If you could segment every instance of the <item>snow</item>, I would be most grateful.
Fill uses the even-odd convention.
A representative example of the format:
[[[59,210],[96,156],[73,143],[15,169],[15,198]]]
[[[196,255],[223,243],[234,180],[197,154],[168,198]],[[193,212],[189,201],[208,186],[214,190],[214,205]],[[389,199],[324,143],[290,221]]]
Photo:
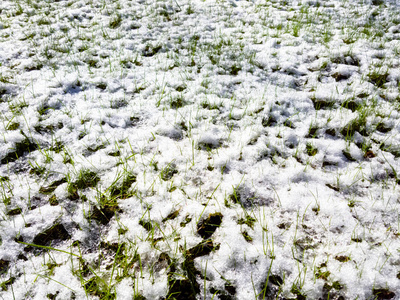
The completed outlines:
[[[117,299],[130,299],[141,296],[147,299],[184,298],[185,283],[196,295],[196,299],[264,299],[319,299],[400,299],[399,183],[400,165],[399,87],[400,5],[397,1],[280,1],[148,0],[103,2],[86,0],[54,1],[19,1],[3,0],[0,4],[0,229],[0,299],[101,299],[110,294]],[[198,233],[200,224],[216,213],[222,215],[220,226],[212,227],[213,234],[205,239]],[[32,245],[40,234],[59,223],[72,238],[65,238],[58,232],[41,245]],[[100,180],[92,186],[80,187],[72,194],[84,169],[96,173]],[[211,241],[213,247],[192,253],[200,243]],[[22,149],[28,139],[36,148]]]

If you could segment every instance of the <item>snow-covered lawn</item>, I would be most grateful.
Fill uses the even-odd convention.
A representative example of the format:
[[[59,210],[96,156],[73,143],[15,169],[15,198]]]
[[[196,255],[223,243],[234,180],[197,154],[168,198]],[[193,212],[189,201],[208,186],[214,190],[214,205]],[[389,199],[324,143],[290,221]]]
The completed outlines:
[[[218,0],[1,0],[0,8],[0,298],[5,299],[145,299],[400,299],[400,2],[385,0],[362,1]]]

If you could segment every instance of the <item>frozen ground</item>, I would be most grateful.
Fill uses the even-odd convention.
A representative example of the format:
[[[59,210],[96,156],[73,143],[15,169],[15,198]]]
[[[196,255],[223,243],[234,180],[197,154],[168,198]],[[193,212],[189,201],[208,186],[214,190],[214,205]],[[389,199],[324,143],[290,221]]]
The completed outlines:
[[[1,189],[0,216],[0,298],[5,299],[360,299],[400,299],[400,174],[400,93],[400,6],[393,1],[335,1],[93,0],[2,0],[0,4],[0,185]]]

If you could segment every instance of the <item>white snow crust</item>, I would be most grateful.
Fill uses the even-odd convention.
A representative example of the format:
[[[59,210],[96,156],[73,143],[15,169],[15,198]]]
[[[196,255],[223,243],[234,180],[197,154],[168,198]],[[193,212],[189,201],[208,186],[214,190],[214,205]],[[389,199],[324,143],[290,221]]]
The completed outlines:
[[[356,1],[282,0],[122,0],[108,1],[86,0],[2,0],[0,4],[0,217],[0,299],[7,299],[396,299],[400,298],[400,2],[385,0]],[[210,236],[202,236],[200,228],[213,216],[220,216],[220,224],[211,224]],[[54,234],[49,233],[52,228],[62,228]],[[201,245],[203,253],[194,252]],[[80,183],[83,174],[90,174]]]

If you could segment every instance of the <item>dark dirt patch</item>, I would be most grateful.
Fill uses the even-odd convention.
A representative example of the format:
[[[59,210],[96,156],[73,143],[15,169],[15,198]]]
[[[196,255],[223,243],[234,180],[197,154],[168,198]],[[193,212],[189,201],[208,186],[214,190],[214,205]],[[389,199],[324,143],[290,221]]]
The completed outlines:
[[[340,290],[344,287],[337,281],[336,281],[331,284],[327,283],[324,283],[322,291],[323,295],[323,298],[321,299],[333,299],[344,300],[343,296],[339,296],[338,292],[336,292]]]
[[[78,178],[74,183],[75,187],[78,189],[82,189],[90,187],[95,187],[100,180],[99,176],[94,172],[89,170],[81,170],[79,174]]]
[[[11,130],[9,131],[17,130],[20,126],[21,125],[17,122],[14,122],[10,124],[6,127],[6,130]]]
[[[185,227],[187,224],[191,222],[192,218],[188,217],[190,216],[188,214],[185,218],[185,220],[180,223],[181,228],[182,227]]]
[[[159,258],[154,267],[156,269],[154,270],[159,270],[166,269],[171,265],[171,261],[170,257],[166,252],[162,252],[159,256]]]
[[[362,239],[360,238],[355,237],[351,238],[351,241],[358,243],[361,243],[362,241]]]
[[[112,186],[110,193],[111,197],[115,197],[124,199],[128,197],[129,197],[129,195],[128,191],[131,186],[135,181],[136,183],[136,175],[132,174],[128,174],[123,180],[120,186]]]
[[[220,148],[222,144],[222,141],[219,140],[212,143],[211,142],[199,141],[197,147],[198,150],[204,150],[209,151],[211,150]]]
[[[151,57],[158,53],[162,48],[162,46],[153,46],[148,44],[142,52],[142,55],[145,57]]]
[[[57,292],[53,294],[51,293],[47,294],[46,297],[51,300],[55,300],[57,296],[59,293],[59,291],[57,291]]]
[[[364,153],[364,158],[372,158],[376,157],[376,155],[373,151],[369,150]]]
[[[328,183],[329,184],[325,184],[326,186],[332,189],[333,189],[333,190],[338,192],[340,189],[337,187],[333,185]]]
[[[376,128],[379,132],[386,133],[392,130],[392,127],[388,126],[384,123],[379,123]]]
[[[241,233],[245,240],[250,243],[254,240],[253,239],[246,230],[243,230]]]
[[[91,273],[88,262],[87,262],[81,257],[79,257],[79,266],[75,272],[78,276],[81,276],[86,277],[91,274]],[[76,243],[75,241],[74,243]]]
[[[350,260],[351,260],[350,257],[343,255],[337,255],[339,256],[335,256],[335,259],[341,262],[346,262]]]
[[[60,185],[67,182],[67,180],[65,177],[53,182],[49,185],[46,187],[42,186],[39,190],[39,192],[45,194],[49,194],[53,192],[54,192],[55,189]]]
[[[271,115],[270,116],[262,118],[262,126],[264,127],[275,126],[277,123],[277,121],[275,117]]]
[[[308,299],[306,297],[298,286],[294,285],[293,285],[291,289],[291,292],[296,295],[296,299],[299,300],[304,300]]]
[[[49,202],[51,206],[57,206],[59,203],[55,195],[54,195],[49,198]]]
[[[121,152],[118,150],[114,151],[112,151],[108,153],[108,155],[113,157],[117,157],[121,155]]]
[[[50,246],[53,241],[64,241],[70,239],[71,237],[62,224],[55,224],[55,225],[38,234],[33,240],[32,244],[43,246]]]
[[[338,163],[334,161],[326,160],[324,160],[322,164],[323,169],[325,167],[334,166],[334,167],[338,166]]]
[[[75,200],[79,198],[78,191],[79,189],[83,189],[93,187],[95,187],[100,180],[100,177],[94,172],[87,169],[84,169],[79,172],[77,180],[75,182],[71,182],[68,184],[68,188],[67,188],[69,196],[68,196],[70,200]]]
[[[358,103],[354,101],[350,100],[346,101],[342,104],[342,107],[349,109],[353,112],[355,112],[361,105]]]
[[[336,130],[333,128],[327,128],[329,129],[325,130],[325,133],[331,136],[335,137],[336,135]]]
[[[64,148],[64,146],[60,141],[56,141],[50,148],[50,150],[55,152],[56,153],[60,153]],[[60,129],[60,127],[59,125],[60,130],[62,127]],[[62,123],[60,124],[62,125]]]
[[[117,263],[123,262],[125,255],[123,254],[125,250],[125,243],[112,243],[101,241],[100,246],[100,247],[102,250],[102,252],[107,252],[112,254],[114,258],[114,262]]]
[[[279,297],[277,297],[280,291],[280,287],[283,283],[283,279],[278,275],[270,274],[265,280],[265,281],[261,286],[262,293],[260,295],[261,299],[276,299]]]
[[[6,273],[8,270],[10,262],[6,260],[0,259],[0,274]]]
[[[351,76],[351,74],[336,72],[337,73],[333,73],[332,76],[337,82],[349,79]]]
[[[49,125],[45,126],[40,124],[40,123],[34,126],[35,131],[41,134],[50,134],[54,133],[57,129],[62,129],[64,125],[61,122],[56,125]],[[55,150],[53,150],[53,146],[49,149],[52,150],[56,152],[57,153],[59,153],[56,147]]]
[[[244,224],[248,226],[252,229],[254,228],[254,224],[256,221],[257,220],[252,217],[248,215],[247,214],[246,218],[240,218],[237,223],[240,225],[244,225]]]
[[[306,146],[306,151],[309,156],[314,156],[318,153],[318,149],[313,145],[311,143],[307,143]]]
[[[90,154],[106,148],[106,146],[102,144],[100,145],[90,146],[86,149],[88,150]]]
[[[15,282],[16,278],[14,277],[10,277],[9,279],[1,283],[0,282],[0,286],[3,291],[7,291],[9,286],[13,284]]]
[[[288,230],[286,229],[290,228],[291,224],[292,223],[287,222],[283,222],[285,223],[281,223],[276,226],[280,229]]]
[[[20,235],[19,235],[15,237],[14,240],[16,242],[24,242],[24,240],[22,236]]]
[[[12,151],[7,154],[1,161],[2,164],[7,164],[7,163],[16,161],[19,157],[22,157],[25,153],[34,151],[38,149],[38,145],[27,138],[26,137],[23,141],[16,143],[15,147],[12,150]]]
[[[183,107],[185,104],[184,100],[182,100],[184,99],[180,97],[176,99],[175,99],[170,102],[170,107],[173,109],[177,109]]]
[[[353,158],[350,153],[349,150],[343,150],[342,152],[345,157],[350,161],[355,161],[357,160]]]
[[[375,297],[374,299],[380,300],[387,299],[393,299],[396,295],[395,293],[387,289],[379,288],[381,289],[373,289],[373,294]]]
[[[169,256],[163,259],[167,259],[170,269],[168,274],[168,278],[169,290],[167,294],[166,299],[186,300],[195,300],[200,292],[200,286],[197,282],[196,277],[201,275],[199,271],[195,268],[194,262],[194,258],[209,254],[215,247],[211,241],[207,240],[184,252],[185,259],[182,265],[183,275],[187,278],[183,279],[176,279],[174,274],[176,271],[176,267],[173,261],[172,264]]]
[[[202,237],[205,239],[209,238],[221,224],[222,222],[223,215],[221,213],[217,212],[218,213],[211,214],[205,219],[199,222],[197,226],[197,233]]]
[[[18,207],[13,209],[12,209],[7,212],[7,215],[10,216],[14,216],[18,215],[22,213],[22,209]]]
[[[369,75],[368,73],[369,81],[377,87],[379,88],[383,88],[385,83],[389,80],[387,80],[389,74],[388,72],[381,74],[375,72],[371,72]]]
[[[311,97],[311,99],[313,103],[315,110],[328,109],[330,109],[334,107],[335,103],[334,101],[326,99],[319,98],[313,97]]]
[[[100,244],[100,246],[103,250],[110,251],[116,253],[118,252],[121,253],[125,250],[125,245],[123,242],[122,244],[116,243],[111,243],[102,241]]]
[[[214,249],[218,249],[219,247],[219,245],[214,245],[212,241],[213,240],[204,240],[202,242],[186,251],[185,255],[193,259],[202,256],[207,255],[213,251]]]
[[[6,182],[10,181],[9,177],[7,176],[0,176],[0,182]]]
[[[213,295],[218,295],[219,299],[224,300],[233,300],[235,299],[236,289],[235,287],[230,285],[229,288],[231,290],[235,289],[234,290],[234,293],[229,292],[228,289],[224,288],[227,290],[218,290],[214,288],[211,288],[210,291]]]
[[[162,222],[166,222],[168,220],[172,220],[176,218],[179,214],[179,211],[181,210],[176,210],[174,211],[169,214],[164,218],[163,218]]]
[[[68,199],[71,200],[78,200],[80,198],[78,193],[76,189],[69,189],[68,192]]]
[[[20,260],[27,261],[28,259],[25,255],[21,254],[19,254],[17,258]]]
[[[315,138],[317,136],[317,132],[319,128],[314,126],[313,126],[309,128],[309,131],[307,135],[306,134],[306,138]]]
[[[344,137],[351,137],[356,133],[354,132],[358,132],[362,135],[365,136],[367,135],[366,126],[366,121],[362,119],[357,119],[350,121],[347,125],[342,128],[341,133]]]
[[[141,219],[139,222],[140,225],[148,231],[152,231],[153,229],[153,224],[149,221],[148,221]]]
[[[236,294],[236,288],[233,284],[229,282],[230,283],[226,283],[225,285],[225,289],[229,294],[234,295]]]
[[[349,56],[342,55],[338,55],[340,56],[332,57],[331,60],[332,63],[350,65],[355,66],[359,66],[360,64],[360,59],[357,57],[353,55],[347,55]]]
[[[197,283],[197,286],[193,286],[190,280],[186,279],[182,280],[171,280],[169,283],[169,290],[166,299],[185,300],[196,300],[196,296],[199,292],[200,290]]]
[[[101,208],[94,207],[90,218],[97,221],[103,225],[107,225],[111,219],[115,214],[115,213],[120,211],[120,208],[116,205],[110,204],[106,204],[101,206],[99,207]]]
[[[278,275],[273,275],[273,274],[269,276],[269,281],[273,284],[278,285],[282,285],[283,283],[283,279]]]
[[[171,179],[174,175],[178,173],[174,166],[170,165],[167,166],[167,167],[162,170],[160,175],[162,180],[167,181]]]

